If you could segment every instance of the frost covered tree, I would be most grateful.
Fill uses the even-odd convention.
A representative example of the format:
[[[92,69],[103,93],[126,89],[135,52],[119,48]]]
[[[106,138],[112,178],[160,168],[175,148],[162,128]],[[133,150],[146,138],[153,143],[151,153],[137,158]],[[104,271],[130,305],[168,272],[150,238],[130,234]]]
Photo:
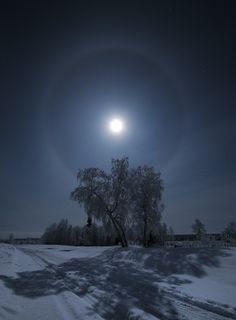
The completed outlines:
[[[77,202],[84,207],[89,217],[94,217],[95,219],[103,221],[104,224],[111,222],[123,247],[128,245],[125,233],[125,225],[128,214],[128,171],[129,163],[128,158],[119,159],[112,159],[111,173],[107,174],[103,170],[96,168],[79,169],[77,176],[78,185],[71,194],[71,199]]]
[[[76,226],[72,228],[72,236],[71,234],[72,241],[72,245],[76,245],[76,246],[80,244],[80,239],[81,231],[79,226]]]
[[[205,225],[198,219],[195,219],[195,221],[192,225],[192,229],[193,233],[195,233],[197,236],[199,240],[200,240],[202,236],[206,233]]]
[[[73,229],[72,225],[68,225],[66,232],[66,244],[71,245],[73,244]]]
[[[223,235],[225,239],[236,239],[236,226],[235,222],[230,222],[226,227],[223,232]]]
[[[172,227],[170,225],[167,232],[168,240],[173,241],[174,239],[174,231]]]
[[[55,234],[55,243],[58,244],[66,244],[68,239],[68,220],[66,219],[62,219],[57,225],[57,226]]]
[[[158,237],[160,239],[159,242],[161,245],[165,245],[164,244],[168,237],[168,228],[166,224],[167,223],[162,223],[164,224],[160,224],[159,228],[159,232]]]
[[[46,228],[46,229],[43,235],[42,236],[41,241],[42,239],[42,243],[49,244],[55,244],[56,238],[56,233],[57,225],[58,224],[54,223],[50,225]]]
[[[11,233],[10,232],[8,240],[10,244],[12,244],[14,240],[14,235],[15,234]]]
[[[132,214],[133,218],[136,222],[142,229],[142,234],[143,244],[146,248],[148,245],[149,239],[152,229],[155,229],[159,223],[161,219],[161,213],[163,209],[163,205],[161,203],[163,187],[163,183],[160,177],[160,173],[155,171],[153,167],[143,166],[144,167],[139,166],[139,167],[130,171],[129,178],[130,202],[130,207]]]

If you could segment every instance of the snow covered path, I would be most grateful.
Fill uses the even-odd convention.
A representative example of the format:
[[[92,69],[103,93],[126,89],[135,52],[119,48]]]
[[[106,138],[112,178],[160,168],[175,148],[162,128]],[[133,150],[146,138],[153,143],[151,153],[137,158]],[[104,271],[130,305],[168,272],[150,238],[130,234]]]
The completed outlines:
[[[235,274],[236,250],[192,249],[147,249],[135,247],[127,249],[98,247],[38,246],[38,245],[13,247],[9,245],[0,245],[0,319],[12,320],[67,319],[82,319],[147,320],[168,319],[211,320],[223,320],[236,319],[236,279]],[[222,291],[217,293],[213,291],[221,285]]]

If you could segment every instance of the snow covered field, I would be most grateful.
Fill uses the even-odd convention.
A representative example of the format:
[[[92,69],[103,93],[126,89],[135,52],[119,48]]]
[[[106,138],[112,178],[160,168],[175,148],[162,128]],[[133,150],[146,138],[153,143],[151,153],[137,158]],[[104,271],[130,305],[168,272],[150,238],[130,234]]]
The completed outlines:
[[[81,320],[92,319],[126,320],[157,319],[205,319],[221,320],[226,319],[236,319],[236,249],[190,248],[150,248],[132,247],[125,249],[114,247],[83,247],[36,245],[25,245],[14,247],[10,245],[0,244],[0,319],[24,320],[55,319]]]

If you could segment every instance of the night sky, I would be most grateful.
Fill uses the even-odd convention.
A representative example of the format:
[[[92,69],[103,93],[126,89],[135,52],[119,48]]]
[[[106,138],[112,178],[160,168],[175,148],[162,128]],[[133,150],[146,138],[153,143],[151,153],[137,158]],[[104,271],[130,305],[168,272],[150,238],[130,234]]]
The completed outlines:
[[[1,157],[0,238],[12,232],[17,236],[40,235],[48,225],[67,217],[70,223],[82,225],[86,220],[86,216],[76,203],[70,200],[70,193],[76,186],[77,169],[94,166],[109,170],[111,158],[129,157],[131,166],[150,165],[161,171],[165,186],[164,197],[165,209],[162,219],[177,232],[190,232],[194,219],[199,217],[206,225],[206,229],[211,232],[221,231],[229,221],[235,220],[236,206],[236,152],[235,148],[236,134],[236,19],[234,1],[86,1],[6,1],[0,5],[0,54],[1,74],[0,98],[1,108],[0,127]],[[112,135],[107,128],[107,122],[116,115],[124,120],[126,130],[119,136]]]

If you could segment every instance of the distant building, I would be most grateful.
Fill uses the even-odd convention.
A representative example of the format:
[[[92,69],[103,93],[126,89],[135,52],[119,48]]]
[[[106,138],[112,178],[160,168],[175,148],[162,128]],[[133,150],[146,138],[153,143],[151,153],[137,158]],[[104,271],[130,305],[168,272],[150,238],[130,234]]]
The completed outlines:
[[[177,234],[173,235],[171,239],[170,238],[165,241],[165,245],[171,247],[198,247],[205,246],[216,247],[220,246],[223,247],[231,245],[235,245],[230,241],[225,241],[221,233],[207,233],[202,235],[200,240],[196,234]]]

